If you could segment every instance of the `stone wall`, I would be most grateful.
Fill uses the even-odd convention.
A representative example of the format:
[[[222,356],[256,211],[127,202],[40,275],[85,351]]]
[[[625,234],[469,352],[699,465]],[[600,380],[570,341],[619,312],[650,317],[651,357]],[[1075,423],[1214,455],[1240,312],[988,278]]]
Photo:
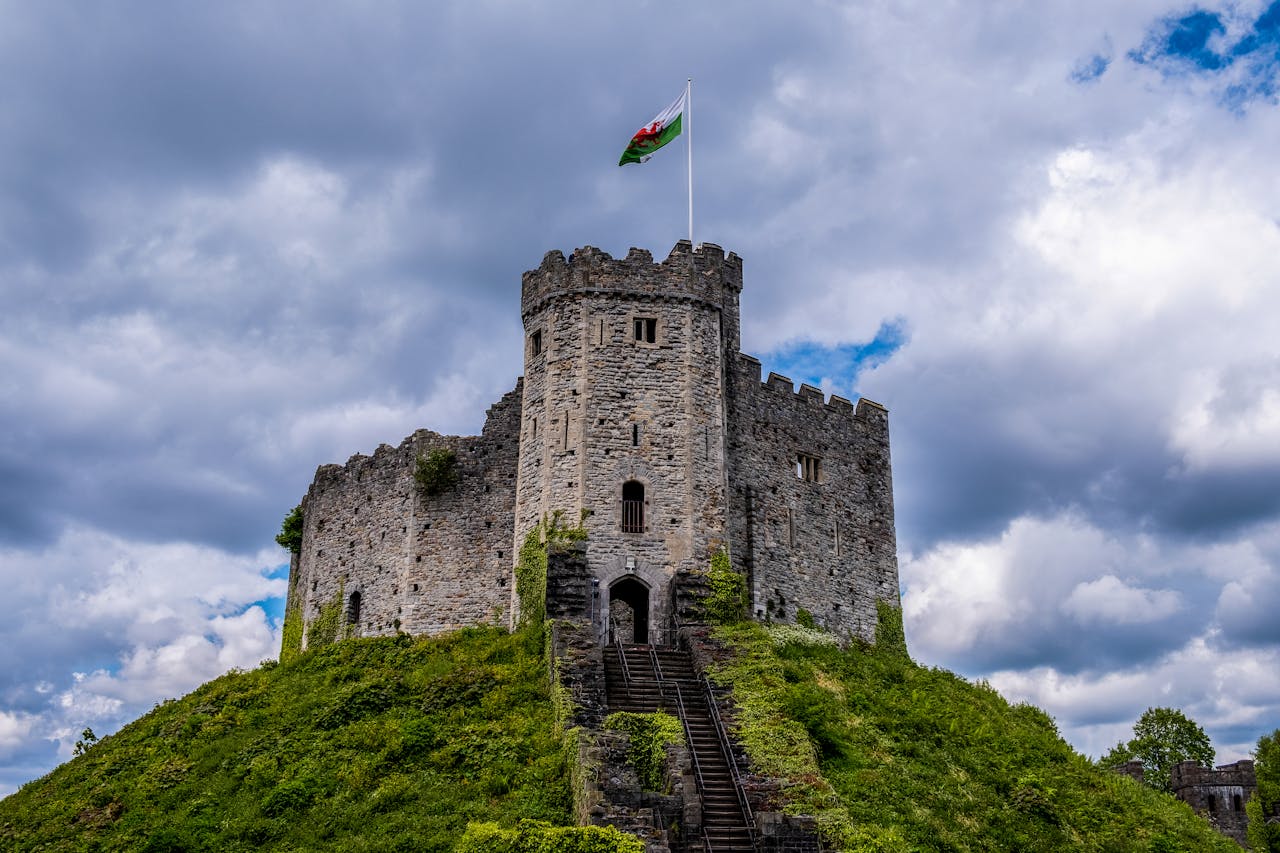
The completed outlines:
[[[346,635],[378,635],[402,631],[424,635],[487,622],[508,623],[513,560],[512,544],[521,384],[490,409],[480,437],[445,436],[421,429],[395,447],[381,445],[372,456],[355,455],[344,465],[321,465],[302,504],[304,516],[303,540],[292,592],[302,609],[304,625],[310,625],[323,608],[341,597]],[[419,494],[413,477],[416,458],[437,446],[455,451],[460,479],[456,487],[432,498]],[[358,625],[351,622],[354,595],[359,595]]]
[[[799,608],[809,611],[819,625],[844,638],[874,639],[878,600],[898,606],[899,598],[887,410],[864,398],[856,406],[836,395],[825,401],[821,390],[803,384],[797,394],[790,379],[771,373],[762,384],[760,362],[743,354],[735,360],[728,402],[730,431],[729,458],[731,555],[735,568],[747,574],[754,616],[760,620],[794,621]],[[797,467],[801,454],[815,461],[807,473]]]
[[[1191,806],[1196,813],[1205,818],[1218,830],[1243,846],[1247,846],[1247,818],[1245,806],[1257,789],[1256,775],[1253,761],[1247,759],[1212,769],[1199,766],[1193,761],[1185,761],[1174,766],[1171,771],[1171,790],[1174,795]]]
[[[736,342],[737,302],[741,284],[741,260],[707,243],[695,250],[684,240],[659,264],[646,251],[634,249],[621,261],[588,246],[565,258],[559,251],[548,253],[540,267],[524,275],[522,313],[526,335],[526,362],[515,535],[518,542],[541,518],[559,512],[572,524],[587,511],[588,559],[600,586],[602,600],[596,627],[602,638],[608,631],[609,589],[619,579],[632,576],[649,589],[649,637],[666,643],[670,579],[676,571],[705,566],[713,549],[724,544],[726,487],[723,367],[727,342]],[[643,487],[643,529],[624,531],[623,486],[630,481]]]
[[[762,383],[760,362],[738,352],[742,261],[716,245],[679,242],[661,263],[637,248],[620,260],[589,246],[566,257],[556,250],[523,277],[521,310],[526,337],[524,376],[516,389],[491,408],[481,437],[444,436],[422,429],[397,446],[320,468],[304,502],[304,535],[296,571],[291,571],[291,606],[300,605],[307,624],[339,596],[348,614],[359,595],[359,622],[343,634],[435,633],[482,622],[509,622],[516,606],[512,569],[525,534],[542,519],[559,512],[570,526],[587,512],[587,575],[575,582],[595,583],[589,613],[597,638],[609,637],[611,589],[626,578],[633,601],[637,583],[648,591],[648,638],[670,643],[674,576],[701,573],[716,550],[728,545],[733,563],[748,576],[754,616],[792,622],[801,607],[842,638],[874,638],[878,601],[899,604],[887,413],[869,400],[852,403],[772,374]],[[455,450],[463,476],[457,488],[431,499],[417,494],[412,477],[415,457],[437,445]],[[643,523],[625,531],[623,489],[629,482],[643,487]],[[800,454],[819,467],[797,477]]]

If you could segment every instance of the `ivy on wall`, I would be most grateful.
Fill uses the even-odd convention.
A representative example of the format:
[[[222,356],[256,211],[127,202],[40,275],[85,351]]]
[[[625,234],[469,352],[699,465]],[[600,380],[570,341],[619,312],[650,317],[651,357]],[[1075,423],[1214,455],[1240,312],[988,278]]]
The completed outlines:
[[[282,643],[280,657],[280,663],[285,663],[301,654],[303,631],[302,609],[300,604],[293,600],[294,596],[290,595],[290,602],[286,608],[284,620],[282,627]]]
[[[904,632],[902,612],[901,608],[882,600],[877,602],[876,649],[898,655],[905,658],[909,658]]]
[[[334,596],[329,602],[321,606],[319,613],[306,628],[306,645],[308,650],[313,650],[333,643],[338,639],[343,619],[344,584],[341,580]]]
[[[684,744],[684,736],[682,726],[678,718],[662,711],[652,713],[615,712],[606,717],[603,727],[628,733],[630,737],[630,747],[628,751],[628,761],[636,772],[643,790],[663,792],[665,777],[664,769],[667,744]]]
[[[545,603],[547,572],[547,550],[542,537],[542,527],[540,523],[528,532],[520,549],[515,570],[516,591],[519,610],[519,628],[540,627],[545,618]]]
[[[519,552],[515,569],[516,579],[516,592],[519,605],[518,627],[540,627],[545,620],[547,575],[547,556],[550,551],[557,551],[567,547],[571,543],[583,541],[588,537],[584,522],[591,512],[584,509],[577,525],[572,527],[565,525],[562,511],[557,511],[533,527],[526,536]]]
[[[738,623],[746,617],[747,607],[747,594],[745,578],[740,574],[733,571],[728,551],[722,548],[712,556],[707,576],[711,591],[705,601],[705,607],[709,621],[714,624],[729,625]]]

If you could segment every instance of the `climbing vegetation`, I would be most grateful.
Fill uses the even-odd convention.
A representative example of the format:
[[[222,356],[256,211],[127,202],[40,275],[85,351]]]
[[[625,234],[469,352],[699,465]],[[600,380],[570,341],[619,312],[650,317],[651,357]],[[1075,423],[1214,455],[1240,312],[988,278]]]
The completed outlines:
[[[451,449],[443,447],[434,447],[425,453],[418,454],[415,460],[414,477],[418,489],[424,497],[433,497],[439,495],[453,488],[460,480],[456,453]]]
[[[306,628],[307,650],[313,650],[336,642],[343,627],[344,582],[340,581],[332,600],[321,606],[320,611]]]
[[[733,570],[728,551],[722,548],[712,556],[707,574],[710,591],[704,603],[709,623],[723,625],[731,625],[740,622],[746,618],[748,604],[745,577]]]
[[[900,607],[882,600],[876,602],[877,612],[877,622],[875,634],[875,640],[876,648],[883,653],[909,658],[905,637],[902,611]]]
[[[295,601],[294,595],[290,595],[285,612],[282,627],[282,637],[280,659],[281,664],[287,662],[300,654],[302,650],[303,624],[301,604]]]
[[[540,629],[545,619],[548,553],[568,547],[570,543],[583,541],[588,537],[584,522],[591,512],[583,510],[576,526],[568,526],[564,523],[562,511],[557,510],[532,528],[526,535],[518,554],[515,570],[516,593],[519,604],[519,614],[518,625],[523,628]]]
[[[642,788],[648,791],[664,792],[664,770],[667,745],[685,743],[682,724],[678,718],[662,711],[652,713],[617,712],[608,716],[604,722],[604,728],[627,732],[630,737],[628,761],[636,772]]]

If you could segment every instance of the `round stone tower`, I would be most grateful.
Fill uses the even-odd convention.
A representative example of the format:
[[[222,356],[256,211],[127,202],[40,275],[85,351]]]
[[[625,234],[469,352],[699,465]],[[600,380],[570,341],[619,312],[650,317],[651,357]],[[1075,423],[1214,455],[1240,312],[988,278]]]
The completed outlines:
[[[742,285],[741,259],[714,245],[679,242],[664,262],[655,263],[649,252],[633,248],[621,261],[593,247],[581,248],[566,259],[560,251],[548,252],[539,268],[523,275],[522,316],[525,332],[525,364],[515,522],[516,552],[528,531],[542,519],[559,512],[570,526],[586,513],[588,563],[599,585],[596,626],[603,637],[624,642],[664,642],[667,638],[671,580],[678,570],[705,566],[712,552],[725,543],[727,494],[726,435],[726,367],[739,349],[739,296]]]

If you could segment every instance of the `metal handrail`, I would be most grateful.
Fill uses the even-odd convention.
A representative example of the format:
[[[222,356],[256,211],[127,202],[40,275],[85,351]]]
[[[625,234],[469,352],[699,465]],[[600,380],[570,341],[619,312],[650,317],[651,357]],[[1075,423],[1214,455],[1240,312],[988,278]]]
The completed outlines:
[[[737,763],[736,755],[729,740],[727,729],[719,713],[718,705],[709,678],[703,672],[701,680],[713,725],[726,756],[735,790],[747,827],[753,847],[755,846],[755,824],[754,815],[746,795]]]
[[[656,678],[660,682],[665,681],[662,671],[661,665],[654,646],[649,644],[648,650]]]
[[[624,682],[624,687],[629,698],[631,698],[631,677],[628,664],[621,643],[616,643],[615,648],[617,651]]]
[[[691,730],[688,723],[686,710],[683,702],[682,691],[678,683],[658,679],[660,692],[665,696],[668,683],[675,689],[677,712],[685,734],[686,741],[697,781],[698,792],[700,796],[705,792],[706,787]],[[710,853],[712,849],[709,834],[706,830],[705,815],[701,825],[704,850]]]

